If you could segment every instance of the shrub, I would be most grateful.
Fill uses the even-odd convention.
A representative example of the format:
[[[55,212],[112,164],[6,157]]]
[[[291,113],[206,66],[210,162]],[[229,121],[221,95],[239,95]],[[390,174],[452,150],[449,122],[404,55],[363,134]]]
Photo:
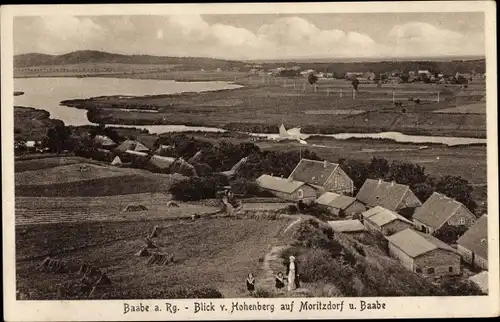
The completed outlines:
[[[244,197],[273,197],[274,195],[270,192],[266,190],[261,189],[259,185],[253,181],[248,180],[240,178],[241,179],[237,179],[231,183],[232,192],[237,195],[240,195]]]
[[[170,187],[170,192],[176,200],[187,201],[195,201],[203,199],[215,198],[217,191],[227,184],[225,180],[219,176],[211,176],[209,177],[193,177],[173,184],[171,188]]]

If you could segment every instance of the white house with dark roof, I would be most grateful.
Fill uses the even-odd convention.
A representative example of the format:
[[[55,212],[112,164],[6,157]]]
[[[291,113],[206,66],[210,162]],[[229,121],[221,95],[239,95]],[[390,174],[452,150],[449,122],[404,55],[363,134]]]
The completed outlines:
[[[464,261],[476,267],[488,270],[488,219],[487,215],[483,215],[457,240],[457,249],[462,256]]]
[[[413,228],[413,223],[407,219],[395,212],[380,206],[377,206],[362,213],[363,223],[368,230],[380,232],[384,235],[391,235],[398,232],[408,228]]]
[[[425,202],[423,205],[416,210],[412,218],[414,223],[418,230],[431,234],[437,231],[446,223],[451,226],[463,226],[470,227],[476,220],[476,216],[467,209],[463,204],[440,193],[434,192]]]
[[[362,186],[356,196],[356,199],[368,207],[382,206],[387,209],[401,213],[407,213],[411,214],[417,207],[421,206],[421,202],[407,185],[399,184],[395,182],[387,182],[380,179],[379,180],[371,179],[367,179]]]
[[[290,175],[289,178],[307,183],[317,188],[321,193],[327,191],[343,194],[353,194],[354,186],[353,182],[345,172],[341,168],[339,164],[326,161],[321,161],[306,159],[301,159]]]
[[[362,213],[367,208],[353,197],[348,196],[331,192],[324,192],[315,202],[328,208],[333,215],[349,216],[358,213]]]
[[[279,198],[289,201],[298,202],[298,201],[311,202],[316,199],[317,191],[314,187],[304,182],[295,180],[288,178],[282,178],[269,175],[265,174],[256,179],[256,183],[263,189],[268,191],[272,193]]]
[[[455,249],[445,243],[434,237],[408,228],[386,238],[388,242],[389,255],[399,259],[403,266],[411,271],[424,276],[436,277],[452,275],[457,275],[461,273],[460,260],[460,255]]]

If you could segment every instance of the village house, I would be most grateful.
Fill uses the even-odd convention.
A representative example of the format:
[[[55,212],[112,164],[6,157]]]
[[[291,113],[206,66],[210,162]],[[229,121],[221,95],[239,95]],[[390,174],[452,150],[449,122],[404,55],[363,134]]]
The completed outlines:
[[[161,156],[157,155],[153,155],[149,160],[147,166],[150,171],[156,172],[169,173],[169,170],[172,165],[176,160],[176,158],[170,157]]]
[[[469,211],[463,204],[440,193],[434,192],[426,201],[423,205],[416,210],[413,216],[413,221],[417,229],[426,233],[432,234],[441,228],[446,223],[451,226],[465,226],[469,227],[476,221],[476,216]]]
[[[457,251],[461,254],[464,261],[472,265],[473,267],[488,270],[488,222],[487,215],[483,215],[471,226],[469,230],[464,233],[457,241]]]
[[[457,251],[450,246],[436,238],[430,235],[419,232],[408,228],[393,235],[385,238],[388,240],[389,255],[399,259],[404,267],[413,272],[424,276],[437,277],[453,275],[457,275],[461,273],[460,262],[460,256]]]
[[[366,230],[365,226],[358,220],[341,220],[337,221],[329,221],[327,222],[332,228],[334,232],[348,234],[352,236],[358,236],[364,233]]]
[[[279,198],[289,201],[298,202],[298,201],[311,202],[315,200],[317,192],[314,187],[306,183],[301,181],[297,181],[290,178],[284,178],[276,177],[265,174],[256,179],[257,184],[263,189],[268,191],[272,193]]]
[[[321,161],[305,159],[301,159],[300,161],[288,178],[298,181],[301,181],[309,184],[318,189],[318,192],[321,194],[327,191],[343,194],[353,194],[354,186],[353,182],[345,172],[341,168],[339,164],[333,163],[326,161]]]
[[[386,182],[380,179],[376,180],[372,179],[367,179],[362,186],[356,196],[356,199],[368,207],[374,207],[378,205],[390,210],[397,212],[404,215],[408,218],[414,213],[415,208],[421,206],[420,200],[418,199],[407,185],[400,184],[393,182]]]
[[[364,226],[369,230],[379,232],[385,236],[393,234],[408,228],[413,228],[413,223],[407,219],[393,211],[387,209],[379,206],[377,206],[362,213],[362,218]]]
[[[352,216],[350,215],[361,213],[367,208],[353,197],[348,196],[339,194],[332,192],[324,192],[315,202],[328,208],[333,215],[342,216]]]

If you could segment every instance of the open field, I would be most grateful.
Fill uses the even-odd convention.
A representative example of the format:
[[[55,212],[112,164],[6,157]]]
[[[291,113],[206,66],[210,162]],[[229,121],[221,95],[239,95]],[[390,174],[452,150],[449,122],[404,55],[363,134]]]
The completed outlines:
[[[218,127],[235,130],[258,132],[276,132],[281,122],[289,126],[302,126],[304,133],[376,132],[385,131],[392,131],[410,134],[477,137],[486,137],[486,116],[482,114],[463,114],[435,113],[435,111],[442,110],[453,106],[453,91],[441,92],[440,102],[424,101],[419,104],[407,100],[397,109],[392,102],[392,89],[388,88],[364,90],[362,86],[355,99],[349,96],[342,97],[316,92],[304,92],[284,87],[278,83],[265,85],[248,85],[240,89],[211,92],[125,98],[121,97],[109,97],[64,101],[65,105],[84,109],[95,108],[88,114],[90,121],[111,124],[141,125],[164,124],[179,124]],[[149,109],[158,113],[140,112],[139,109]],[[421,87],[412,91],[427,92]],[[135,109],[126,112],[122,109]]]
[[[109,167],[105,167],[92,164],[80,163],[78,164],[65,165],[41,170],[27,171],[16,174],[15,181],[16,186],[29,185],[42,183],[46,185],[77,182],[82,181],[100,179],[105,179],[117,176],[121,176],[125,173],[122,169]],[[80,171],[80,166],[86,166],[88,170],[86,171]]]
[[[45,159],[16,161],[16,168],[22,169],[28,167],[31,171],[16,172],[15,192],[16,196],[47,197],[67,197],[86,196],[91,197],[143,193],[166,192],[177,178],[168,174],[155,174],[145,170],[129,168],[120,168],[108,166],[103,163],[90,161],[76,157],[68,157],[55,161],[49,161]],[[80,164],[85,164],[91,169],[86,172],[79,172]]]
[[[261,272],[263,256],[280,236],[289,223],[289,220],[239,219],[202,219],[192,222],[174,224],[160,230],[160,236],[154,240],[160,252],[174,255],[175,262],[165,266],[147,265],[147,257],[139,257],[134,255],[143,245],[143,239],[158,222],[138,223],[88,224],[72,224],[35,226],[16,229],[17,259],[41,258],[37,260],[19,261],[17,271],[17,289],[24,293],[31,294],[30,299],[57,299],[57,285],[69,281],[76,281],[82,278],[75,273],[81,263],[89,263],[105,270],[113,284],[109,287],[98,291],[96,297],[117,298],[169,298],[168,291],[180,287],[191,288],[214,287],[226,297],[240,297],[245,295],[244,278],[251,272],[257,275]],[[75,271],[61,274],[49,274],[36,271],[35,267],[46,255],[53,253],[57,257],[74,264]],[[80,298],[87,298],[83,293]]]

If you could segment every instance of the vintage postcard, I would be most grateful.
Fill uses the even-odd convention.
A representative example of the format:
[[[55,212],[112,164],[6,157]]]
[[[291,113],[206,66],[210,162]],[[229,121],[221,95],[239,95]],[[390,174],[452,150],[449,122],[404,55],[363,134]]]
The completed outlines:
[[[1,10],[2,72],[2,156],[4,299],[5,321],[83,321],[321,319],[447,317],[488,317],[500,315],[496,39],[495,2],[486,1],[395,2],[216,4],[2,6]]]

